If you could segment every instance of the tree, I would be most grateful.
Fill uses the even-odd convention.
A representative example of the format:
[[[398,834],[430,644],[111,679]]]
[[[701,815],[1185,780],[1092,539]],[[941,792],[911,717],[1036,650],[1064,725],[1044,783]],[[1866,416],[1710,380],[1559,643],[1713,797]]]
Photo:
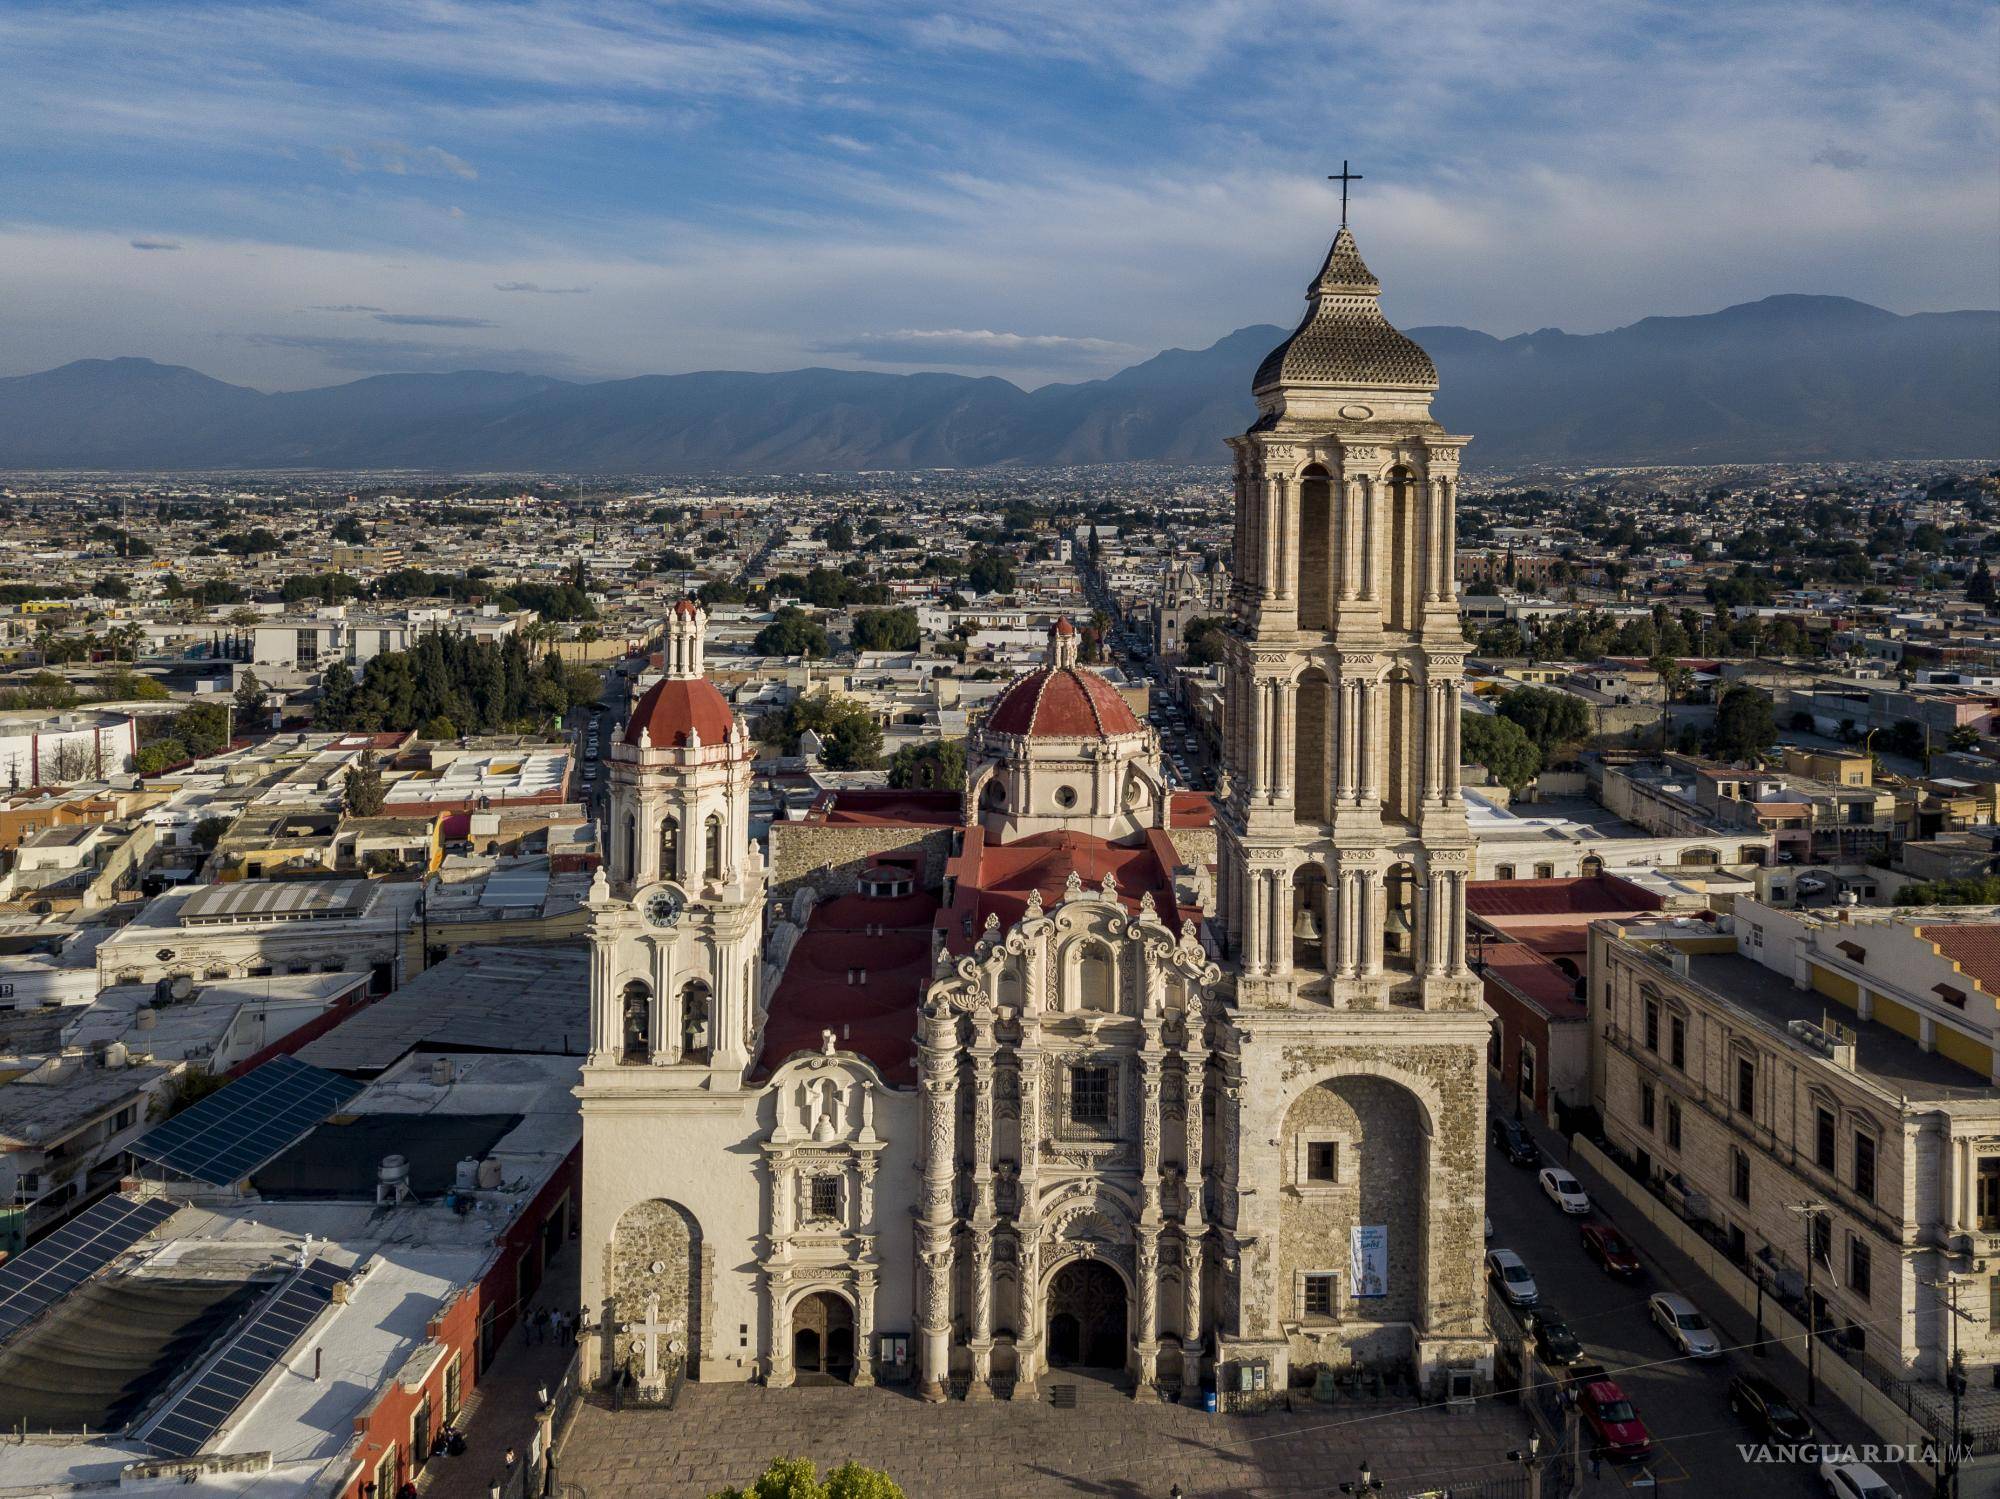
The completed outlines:
[[[1726,691],[1718,703],[1712,742],[1714,754],[1725,761],[1753,760],[1762,756],[1777,739],[1771,696],[1760,689],[1744,684],[1737,684]]]
[[[834,770],[873,769],[879,760],[882,740],[881,728],[869,711],[859,701],[833,695],[829,689],[823,687],[810,696],[798,698],[780,713],[766,717],[761,737],[784,754],[798,754],[800,736],[810,730],[823,741],[825,765]]]
[[[1965,587],[1965,595],[1968,601],[1988,605],[1994,601],[1996,591],[1994,581],[1983,555],[1979,560]]]
[[[344,661],[335,660],[321,674],[319,702],[315,715],[315,726],[327,729],[338,729],[347,727],[353,711],[356,685],[352,671]]]
[[[1461,717],[1461,758],[1464,763],[1482,765],[1500,783],[1516,794],[1538,774],[1542,761],[1541,753],[1525,731],[1513,720],[1495,715],[1467,713]]]
[[[764,626],[755,638],[754,649],[763,655],[826,657],[829,652],[829,641],[824,627],[805,611],[793,605],[780,610],[770,623]]]
[[[343,783],[345,806],[349,815],[357,817],[372,817],[380,814],[387,799],[380,767],[372,751],[364,751],[354,764],[347,769]]]
[[[174,716],[169,731],[171,736],[181,741],[191,756],[201,758],[218,753],[228,745],[228,713],[219,702],[195,703]]]
[[[188,760],[189,756],[186,747],[178,740],[168,738],[154,741],[140,748],[135,757],[136,770],[142,775],[153,775],[161,773]]]
[[[1586,737],[1592,728],[1589,709],[1583,701],[1567,693],[1533,686],[1523,686],[1510,691],[1502,697],[1498,710],[1501,715],[1517,724],[1540,751],[1546,762],[1557,749]]]
[[[966,770],[964,747],[961,741],[942,740],[902,746],[891,758],[888,769],[888,785],[899,789],[958,790],[964,787]]]
[[[225,816],[210,816],[198,820],[190,833],[191,841],[206,854],[212,851],[231,825],[232,819]]]
[[[1011,593],[1016,585],[1016,574],[1011,560],[1003,554],[982,550],[973,559],[966,573],[967,584],[977,593]]]
[[[919,646],[922,636],[915,611],[907,608],[880,610],[864,610],[854,616],[852,642],[855,650],[895,651],[912,650]]]
[[[437,742],[453,740],[460,736],[458,728],[450,718],[442,714],[438,714],[425,721],[418,730],[419,736],[428,741]]]
[[[1965,752],[1977,749],[1980,743],[1981,735],[1977,729],[1967,723],[1953,727],[1947,738],[1947,748],[1954,752]]]
[[[1201,667],[1213,664],[1221,659],[1227,630],[1227,621],[1219,617],[1203,616],[1189,621],[1183,629],[1181,641],[1183,658],[1188,666]]]
[[[829,1471],[821,1481],[812,1462],[803,1458],[783,1458],[774,1460],[748,1488],[733,1487],[718,1491],[709,1499],[905,1499],[904,1491],[883,1471],[866,1468],[852,1461]]]
[[[354,545],[362,544],[365,540],[365,533],[357,517],[349,515],[343,517],[335,523],[331,534],[335,540]]]
[[[114,575],[107,574],[96,579],[91,586],[91,592],[95,597],[123,600],[131,598],[131,586],[125,580]]]
[[[266,721],[265,715],[270,693],[252,670],[246,669],[238,681],[233,697],[239,726],[247,730],[264,728]]]

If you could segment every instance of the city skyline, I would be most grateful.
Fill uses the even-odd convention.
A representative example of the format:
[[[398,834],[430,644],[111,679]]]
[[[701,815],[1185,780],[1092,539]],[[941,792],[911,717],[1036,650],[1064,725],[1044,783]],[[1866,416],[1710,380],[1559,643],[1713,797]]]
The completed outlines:
[[[269,6],[18,7],[0,25],[17,80],[0,112],[17,149],[0,171],[13,211],[0,226],[0,292],[9,308],[3,375],[94,357],[138,354],[269,389],[310,387],[387,369],[516,368],[578,379],[710,368],[839,367],[997,374],[1026,386],[1105,375],[1169,346],[1200,347],[1245,324],[1292,321],[1305,260],[1337,220],[1340,159],[1362,172],[1352,212],[1374,255],[1400,266],[1388,309],[1403,326],[1452,323],[1503,335],[1552,324],[1579,333],[1796,290],[1854,296],[1905,313],[2000,301],[1989,257],[1964,254],[2000,221],[1993,182],[1962,167],[1994,147],[1993,87],[1978,71],[1995,18],[1952,5],[1879,29],[1860,6],[1755,5],[1698,17],[1640,3],[1522,16],[1463,2],[1393,17],[1334,15],[1287,27],[1270,7],[962,8],[956,13],[792,3],[720,8],[331,5],[305,18]]]

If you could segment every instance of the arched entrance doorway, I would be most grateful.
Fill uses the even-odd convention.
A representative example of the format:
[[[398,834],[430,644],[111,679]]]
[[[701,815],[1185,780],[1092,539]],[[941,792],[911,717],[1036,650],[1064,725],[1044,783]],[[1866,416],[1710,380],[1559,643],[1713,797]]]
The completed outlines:
[[[1092,1260],[1080,1260],[1061,1268],[1051,1283],[1048,1298],[1047,1344],[1051,1366],[1120,1369],[1127,1367],[1127,1296],[1123,1281],[1108,1265]]]
[[[798,1384],[844,1382],[853,1378],[855,1354],[855,1331],[852,1307],[842,1297],[825,1291],[803,1297],[794,1307],[792,1325],[793,1366]]]

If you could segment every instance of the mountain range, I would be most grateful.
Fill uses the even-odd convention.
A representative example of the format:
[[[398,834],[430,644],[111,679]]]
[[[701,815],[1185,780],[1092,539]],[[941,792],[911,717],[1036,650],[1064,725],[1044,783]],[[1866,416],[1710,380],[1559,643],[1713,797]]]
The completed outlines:
[[[1200,350],[1168,350],[1105,379],[1024,390],[1000,378],[813,369],[774,373],[703,372],[586,383],[491,371],[381,375],[325,388],[268,394],[141,358],[78,361],[46,372],[0,379],[0,469],[206,470],[287,468],[618,473],[765,472],[1157,461],[1223,463],[1223,439],[1252,420],[1251,373],[1285,330],[1253,325]],[[2000,453],[2000,311],[1899,315],[1843,297],[1780,295],[1699,316],[1653,317],[1609,332],[1577,336],[1550,329],[1503,339],[1455,326],[1407,330],[1435,358],[1442,384],[1433,411],[1451,432],[1474,435],[1467,460],[1488,468],[1546,464],[1673,464],[1990,457]]]

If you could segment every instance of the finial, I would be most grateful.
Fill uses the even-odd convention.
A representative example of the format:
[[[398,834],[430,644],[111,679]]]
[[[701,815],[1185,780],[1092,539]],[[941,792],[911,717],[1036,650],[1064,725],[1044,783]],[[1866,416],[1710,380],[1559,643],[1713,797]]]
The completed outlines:
[[[1342,172],[1337,175],[1329,174],[1327,180],[1341,182],[1341,211],[1340,223],[1343,228],[1347,225],[1349,184],[1354,181],[1364,180],[1361,174],[1350,173],[1348,162],[1344,158]]]

